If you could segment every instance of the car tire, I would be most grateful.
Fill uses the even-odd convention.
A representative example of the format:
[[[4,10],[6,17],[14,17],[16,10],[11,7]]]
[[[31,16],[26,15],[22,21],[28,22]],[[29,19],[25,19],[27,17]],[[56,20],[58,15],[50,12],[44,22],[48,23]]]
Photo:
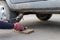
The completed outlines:
[[[6,2],[4,1],[0,1],[0,4],[3,6],[4,10],[3,8],[4,12],[5,17],[6,15],[7,20],[11,20],[9,19],[17,17],[16,16],[16,12],[10,10]]]
[[[38,18],[39,19],[43,21],[47,21],[50,17],[51,19],[52,14],[36,14],[36,15]]]

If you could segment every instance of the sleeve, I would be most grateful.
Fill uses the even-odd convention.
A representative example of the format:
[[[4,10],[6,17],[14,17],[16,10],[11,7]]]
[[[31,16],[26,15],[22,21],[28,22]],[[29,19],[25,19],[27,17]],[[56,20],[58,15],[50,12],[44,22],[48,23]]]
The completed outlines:
[[[13,29],[14,25],[13,23],[9,23],[1,21],[0,22],[0,29]]]

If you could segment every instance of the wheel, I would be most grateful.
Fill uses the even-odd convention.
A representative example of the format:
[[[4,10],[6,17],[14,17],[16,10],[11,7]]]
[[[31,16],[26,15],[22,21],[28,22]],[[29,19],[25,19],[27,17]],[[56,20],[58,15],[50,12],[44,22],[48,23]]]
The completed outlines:
[[[2,8],[2,10],[0,10],[1,12],[2,10],[5,11],[1,14],[6,17],[7,20],[10,20],[11,18],[15,18],[17,13],[16,12],[10,10],[7,4],[5,1],[0,1],[0,4],[2,5],[0,6]],[[2,6],[2,7],[1,6]]]
[[[47,21],[52,15],[53,14],[36,14],[36,15],[39,19],[43,21]]]

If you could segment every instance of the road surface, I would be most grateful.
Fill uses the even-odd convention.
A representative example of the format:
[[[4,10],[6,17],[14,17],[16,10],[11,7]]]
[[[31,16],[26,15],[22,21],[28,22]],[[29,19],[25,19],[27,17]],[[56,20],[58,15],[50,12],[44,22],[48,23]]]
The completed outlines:
[[[28,34],[24,34],[20,32],[17,32],[13,30],[4,30],[0,29],[0,40],[60,40],[60,14],[55,14],[51,17],[52,18],[48,20],[50,21],[44,22],[40,21],[35,15],[28,15],[24,16],[22,20],[21,19],[21,24],[28,27],[29,28],[34,29],[36,31],[34,33]]]

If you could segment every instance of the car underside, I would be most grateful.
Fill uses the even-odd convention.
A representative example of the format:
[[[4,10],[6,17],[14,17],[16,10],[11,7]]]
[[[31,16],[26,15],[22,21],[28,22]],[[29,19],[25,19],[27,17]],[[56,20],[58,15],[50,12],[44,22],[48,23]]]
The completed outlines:
[[[36,14],[37,17],[41,20],[45,21],[49,19],[52,15],[53,13],[58,14],[60,14],[60,0],[1,0],[0,3],[1,1],[1,5],[5,6],[3,7],[5,11],[6,12],[4,12],[8,19],[16,18],[19,14],[23,14],[22,15],[23,18],[23,15],[32,14]]]

